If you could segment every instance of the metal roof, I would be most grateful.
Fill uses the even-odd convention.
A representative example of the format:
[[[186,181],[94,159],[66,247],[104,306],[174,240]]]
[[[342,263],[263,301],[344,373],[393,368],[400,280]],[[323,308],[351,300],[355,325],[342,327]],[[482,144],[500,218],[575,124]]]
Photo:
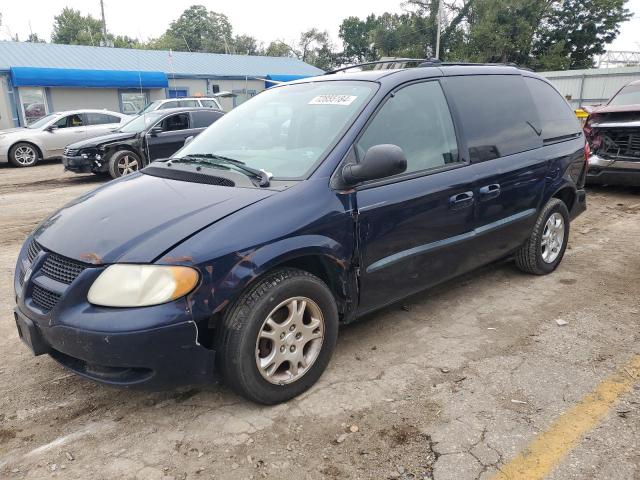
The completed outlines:
[[[31,67],[137,71],[162,71],[180,77],[200,76],[217,77],[262,77],[268,75],[296,74],[312,76],[322,74],[323,71],[296,58],[180,52],[171,52],[164,50],[144,50],[41,43],[0,41],[0,71],[7,71],[12,67]]]

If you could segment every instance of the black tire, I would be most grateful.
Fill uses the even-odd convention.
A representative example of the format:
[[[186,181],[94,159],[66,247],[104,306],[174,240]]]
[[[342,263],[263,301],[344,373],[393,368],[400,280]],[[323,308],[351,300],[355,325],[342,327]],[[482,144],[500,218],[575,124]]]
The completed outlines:
[[[9,153],[9,160],[12,165],[21,168],[34,166],[39,161],[39,155],[38,148],[32,144],[27,142],[19,142],[11,147]]]
[[[321,280],[307,272],[290,268],[283,268],[268,274],[245,292],[225,315],[218,339],[217,360],[225,383],[238,393],[255,402],[270,405],[284,402],[299,395],[311,387],[319,378],[327,366],[336,343],[338,331],[338,314],[335,300],[330,290]],[[278,384],[272,383],[264,377],[257,365],[258,345],[258,337],[267,318],[277,306],[294,297],[305,297],[312,300],[320,310],[324,319],[324,334],[319,351],[315,359],[298,379],[290,383]]]
[[[516,252],[515,261],[518,268],[524,272],[537,275],[545,275],[554,271],[558,266],[562,260],[567,246],[570,227],[570,222],[569,213],[567,207],[563,201],[556,198],[551,198],[544,207],[538,217],[535,224],[530,237],[524,245]],[[564,229],[562,243],[557,256],[553,261],[545,261],[543,257],[543,251],[542,240],[545,230],[547,222],[553,214],[559,214],[562,218],[564,222]]]
[[[129,150],[122,150],[114,153],[109,159],[109,173],[114,179],[134,172],[142,168],[142,162],[139,155]],[[133,165],[132,161],[135,162],[135,168],[130,170],[127,168],[123,168],[124,165]]]

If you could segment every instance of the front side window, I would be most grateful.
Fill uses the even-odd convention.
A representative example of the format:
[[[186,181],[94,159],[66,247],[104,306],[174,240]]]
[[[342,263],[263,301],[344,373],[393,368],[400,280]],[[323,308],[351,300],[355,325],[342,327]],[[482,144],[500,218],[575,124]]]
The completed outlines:
[[[177,153],[176,157],[204,154],[220,155],[242,161],[254,169],[263,169],[271,173],[278,179],[303,178],[326,154],[335,144],[374,92],[377,85],[373,82],[332,80],[328,81],[293,84],[274,87],[261,93],[223,116]]]
[[[71,114],[73,115],[68,115],[60,118],[54,125],[59,129],[67,128],[80,127],[84,125],[83,119],[81,114]]]
[[[41,118],[47,115],[48,111],[46,101],[44,89],[37,87],[20,87],[19,92],[20,100],[23,113],[26,124],[29,125]]]
[[[439,83],[434,81],[410,85],[403,88],[387,99],[356,144],[357,157],[361,161],[369,147],[382,144],[391,144],[399,146],[404,152],[407,159],[407,169],[405,173],[434,169],[458,162],[458,150],[454,126],[445,97]]]
[[[164,131],[171,131],[184,130],[189,128],[189,114],[187,113],[172,115],[166,118],[161,122],[161,126]]]
[[[534,103],[521,75],[467,75],[469,76],[450,77],[446,79],[448,97],[452,99],[458,110],[468,144],[471,162],[480,162],[502,157],[537,148],[542,146],[540,123]]]
[[[633,85],[628,85],[620,90],[611,100],[608,105],[614,106],[623,105],[633,105],[640,104],[640,84],[631,84]]]

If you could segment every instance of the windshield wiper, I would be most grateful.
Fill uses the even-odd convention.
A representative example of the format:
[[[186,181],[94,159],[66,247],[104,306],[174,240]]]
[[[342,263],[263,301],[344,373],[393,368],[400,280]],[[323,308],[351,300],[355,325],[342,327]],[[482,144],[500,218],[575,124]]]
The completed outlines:
[[[262,169],[255,169],[246,165],[246,163],[239,160],[216,154],[204,153],[202,154],[189,154],[183,157],[173,158],[169,161],[176,162],[194,160],[197,162],[199,160],[203,160],[212,165],[216,165],[220,166],[226,164],[232,165],[244,173],[257,179],[260,186],[264,187],[269,186],[272,174]]]

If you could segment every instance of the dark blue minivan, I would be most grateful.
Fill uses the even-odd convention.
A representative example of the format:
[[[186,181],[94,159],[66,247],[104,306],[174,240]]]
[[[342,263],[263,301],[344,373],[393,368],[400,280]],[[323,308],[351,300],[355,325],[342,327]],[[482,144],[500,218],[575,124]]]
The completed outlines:
[[[228,113],[169,159],[156,161],[140,171],[109,183],[73,201],[42,222],[24,244],[17,262],[15,319],[20,336],[36,355],[46,354],[85,378],[113,385],[163,388],[180,383],[210,382],[218,372],[226,383],[247,398],[267,404],[285,401],[310,388],[326,368],[335,345],[339,325],[477,267],[511,255],[523,271],[538,275],[553,272],[566,250],[570,220],[586,209],[584,185],[588,152],[579,122],[562,96],[546,80],[533,73],[508,66],[456,65],[427,62],[416,68],[336,73],[273,87]]]

